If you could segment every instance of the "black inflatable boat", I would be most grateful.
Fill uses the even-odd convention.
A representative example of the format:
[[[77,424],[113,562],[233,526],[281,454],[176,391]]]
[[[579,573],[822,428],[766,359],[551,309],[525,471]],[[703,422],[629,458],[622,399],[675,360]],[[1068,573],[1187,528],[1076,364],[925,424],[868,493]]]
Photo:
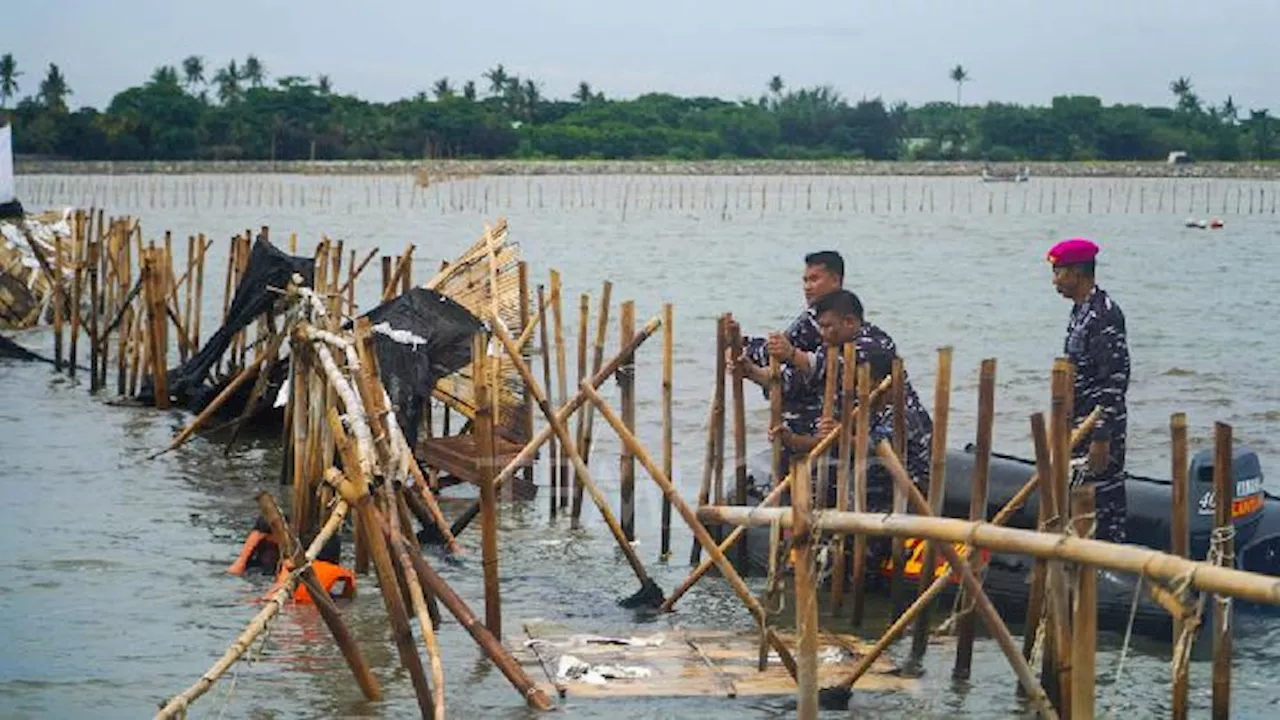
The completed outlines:
[[[1242,447],[1236,449],[1232,464],[1237,491],[1233,506],[1235,529],[1235,565],[1240,569],[1280,577],[1280,498],[1265,492],[1260,461],[1255,453]],[[1126,482],[1128,542],[1164,551],[1171,547],[1171,481],[1131,475]],[[1191,557],[1203,560],[1207,554],[1214,510],[1212,450],[1200,450],[1190,459],[1188,504]],[[984,585],[993,603],[1012,619],[1026,609],[1034,560],[1028,556],[993,553]],[[1137,578],[1128,574],[1100,571],[1098,582],[1098,611],[1100,628],[1122,631],[1127,626]],[[1034,461],[998,454],[992,456],[989,473],[987,518],[993,517],[1035,473]],[[948,451],[944,516],[968,519],[971,483],[975,458],[971,447]],[[1137,633],[1168,636],[1173,624],[1168,613],[1144,592],[1140,594],[1134,625]],[[763,574],[767,569],[768,528],[755,526],[747,532],[751,574]],[[748,468],[755,505],[764,496],[760,489],[768,486],[770,454],[766,452],[750,458]],[[1035,496],[1009,520],[1009,527],[1034,529],[1039,503]],[[868,563],[866,586],[887,593],[887,563]],[[1254,614],[1280,615],[1280,608],[1237,603],[1238,610]]]

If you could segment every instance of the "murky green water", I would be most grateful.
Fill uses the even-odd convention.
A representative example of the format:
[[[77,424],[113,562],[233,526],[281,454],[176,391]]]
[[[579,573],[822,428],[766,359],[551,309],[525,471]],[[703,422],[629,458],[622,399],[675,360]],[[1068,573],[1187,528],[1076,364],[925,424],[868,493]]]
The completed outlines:
[[[1130,469],[1165,476],[1169,413],[1188,412],[1193,450],[1207,446],[1214,420],[1232,423],[1237,440],[1261,454],[1265,469],[1280,462],[1276,292],[1280,289],[1280,229],[1272,212],[1273,185],[1251,206],[1258,184],[1037,180],[1023,187],[991,187],[969,180],[621,178],[502,178],[447,184],[413,195],[406,179],[200,178],[22,178],[18,189],[31,207],[108,199],[112,212],[138,215],[148,238],[204,232],[217,241],[210,256],[203,327],[216,328],[227,236],[268,223],[277,242],[296,231],[309,250],[323,231],[357,250],[396,253],[414,242],[416,281],[479,237],[482,219],[505,214],[537,281],[553,267],[565,276],[566,334],[575,335],[577,295],[612,279],[615,299],[633,299],[642,320],[675,302],[676,481],[687,499],[696,496],[713,354],[708,343],[717,313],[732,310],[749,332],[781,326],[800,310],[800,256],[815,249],[838,248],[871,318],[898,339],[921,397],[931,398],[936,346],[955,347],[950,439],[955,447],[973,438],[978,362],[998,357],[996,450],[1029,455],[1027,415],[1048,406],[1049,373],[1070,309],[1051,289],[1044,251],[1060,236],[1087,235],[1103,244],[1099,281],[1127,312],[1134,371],[1130,400]],[[265,586],[225,574],[255,513],[254,492],[277,489],[278,443],[261,438],[225,456],[221,445],[199,437],[180,451],[147,461],[189,419],[185,413],[114,408],[44,365],[0,364],[0,476],[9,516],[0,526],[5,581],[0,591],[0,717],[140,717],[198,678],[252,617]],[[416,711],[410,684],[398,665],[372,575],[345,613],[388,698],[366,704],[313,609],[290,607],[276,622],[255,663],[240,666],[194,706],[196,717],[400,717]],[[519,620],[545,617],[585,631],[665,631],[667,619],[639,619],[613,603],[637,586],[592,507],[580,532],[549,516],[543,499],[501,509],[501,573],[508,644],[523,642]],[[998,717],[1021,713],[1011,673],[993,642],[980,638],[970,684],[952,685],[950,651],[934,650],[918,692],[899,695],[857,694],[845,717]],[[455,717],[527,717],[532,715],[457,623],[448,617],[441,631],[449,712]],[[1136,639],[1118,683],[1112,683],[1121,638],[1104,634],[1099,662],[1099,711],[1155,718],[1168,713],[1168,644]],[[1269,676],[1279,658],[1280,624],[1242,618],[1237,625],[1233,717],[1274,717],[1280,697]],[[587,701],[570,699],[565,707],[573,717],[768,717],[794,714],[793,699]],[[660,495],[638,470],[638,550],[659,584],[668,591],[684,577],[690,536],[675,519],[672,563],[657,562]],[[753,627],[750,618],[724,583],[701,583],[678,607],[684,626]],[[659,448],[659,347],[656,341],[638,359],[640,439]],[[468,562],[436,565],[478,614],[483,613],[477,533],[467,533]],[[616,445],[600,423],[593,465],[605,493],[617,502]],[[750,449],[762,447],[767,405],[749,392]],[[1208,712],[1208,663],[1191,669],[1195,713]],[[1187,215],[1224,215],[1228,227],[1212,232],[1182,228]],[[47,332],[19,336],[27,346],[50,349]],[[358,293],[367,303],[377,282],[375,262]]]

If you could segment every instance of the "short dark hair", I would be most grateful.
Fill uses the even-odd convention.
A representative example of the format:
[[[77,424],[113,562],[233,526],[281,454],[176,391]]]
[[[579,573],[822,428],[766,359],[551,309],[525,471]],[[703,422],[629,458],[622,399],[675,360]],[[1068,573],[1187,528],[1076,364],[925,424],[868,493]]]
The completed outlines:
[[[838,252],[829,250],[825,251],[820,251],[807,254],[804,259],[806,266],[812,266],[814,265],[823,267],[838,277],[843,279],[844,275],[844,262],[842,257]]]
[[[316,556],[316,559],[334,564],[340,564],[341,558],[341,537],[336,533],[330,536]]]
[[[1074,265],[1074,267],[1078,268],[1081,273],[1087,277],[1094,278],[1096,269],[1096,261],[1091,260]]]
[[[816,315],[820,315],[825,312],[834,312],[841,317],[855,316],[860,320],[864,318],[864,308],[856,294],[846,289],[839,289],[826,294],[816,302],[814,306]]]

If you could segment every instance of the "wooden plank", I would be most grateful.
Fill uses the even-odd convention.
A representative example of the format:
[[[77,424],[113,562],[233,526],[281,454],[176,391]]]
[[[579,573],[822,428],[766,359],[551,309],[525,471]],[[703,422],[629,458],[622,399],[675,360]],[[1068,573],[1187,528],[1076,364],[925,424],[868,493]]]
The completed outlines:
[[[632,679],[610,679],[604,684],[592,684],[579,679],[556,679],[568,697],[595,698],[666,697],[727,697],[726,680],[737,696],[794,695],[795,683],[780,662],[772,662],[764,673],[757,670],[758,634],[752,630],[740,631],[718,629],[664,628],[655,632],[648,625],[617,633],[594,634],[571,631],[555,623],[532,621],[525,623],[530,637],[538,641],[538,654],[529,646],[513,648],[513,656],[531,673],[542,674],[541,662],[546,662],[552,673],[557,672],[561,656],[570,655],[594,666],[605,664],[648,669],[650,676]],[[860,652],[871,645],[857,636],[824,633],[819,635],[819,686],[835,684]],[[859,688],[875,691],[912,691],[918,687],[917,681],[897,676],[897,666],[881,657],[859,684]],[[643,642],[662,640],[660,644],[613,644],[603,641],[609,638],[632,639]],[[795,635],[781,634],[783,642],[794,649]],[[555,683],[541,683],[546,692],[558,692]]]

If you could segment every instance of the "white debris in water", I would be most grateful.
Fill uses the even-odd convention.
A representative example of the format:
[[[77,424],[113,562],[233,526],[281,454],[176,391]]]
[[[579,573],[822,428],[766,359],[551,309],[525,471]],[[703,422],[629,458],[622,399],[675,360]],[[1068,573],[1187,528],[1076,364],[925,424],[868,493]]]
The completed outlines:
[[[838,664],[848,662],[851,658],[849,654],[844,648],[833,646],[825,646],[818,654],[818,661],[823,664]]]
[[[399,343],[412,346],[416,350],[419,345],[426,344],[427,340],[407,330],[400,330],[392,328],[388,322],[385,321],[371,327],[373,331],[382,334]]]
[[[571,655],[565,654],[560,657],[557,672],[557,680],[577,680],[590,684],[601,685],[606,684],[609,679],[632,679],[645,678],[652,675],[651,669],[645,667],[604,664],[593,666],[586,662]]]

